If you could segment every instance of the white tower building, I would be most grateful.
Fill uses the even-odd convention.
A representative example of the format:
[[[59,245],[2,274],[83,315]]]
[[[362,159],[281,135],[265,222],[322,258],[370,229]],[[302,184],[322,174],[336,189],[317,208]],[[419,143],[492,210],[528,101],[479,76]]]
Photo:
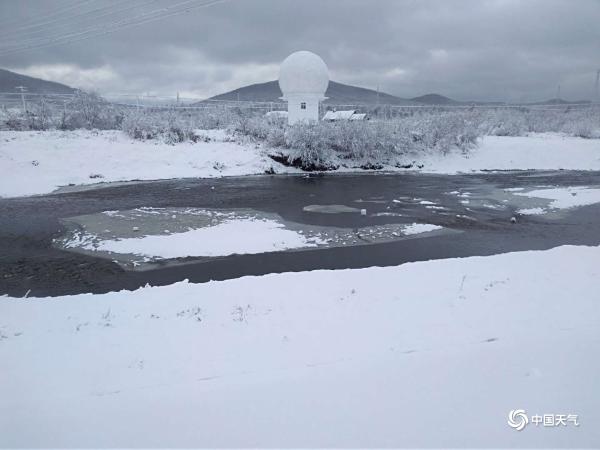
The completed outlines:
[[[288,102],[288,121],[289,125],[302,121],[319,121],[319,102],[327,98],[324,96],[329,83],[329,75],[327,66],[319,56],[309,51],[298,51],[288,56],[281,64],[279,78],[279,85],[283,95],[282,99]]]

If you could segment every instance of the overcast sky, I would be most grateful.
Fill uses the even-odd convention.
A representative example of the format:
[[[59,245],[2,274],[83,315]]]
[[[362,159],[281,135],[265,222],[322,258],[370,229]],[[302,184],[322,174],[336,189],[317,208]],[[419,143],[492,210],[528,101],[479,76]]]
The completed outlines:
[[[280,62],[290,53],[297,50],[310,50],[319,54],[329,66],[332,80],[385,91],[404,98],[435,92],[461,100],[529,101],[555,97],[560,83],[562,99],[592,99],[596,70],[600,68],[600,0],[407,0],[387,1],[361,0],[229,0],[156,21],[79,41],[30,50],[21,48],[26,45],[39,45],[61,39],[71,33],[77,38],[88,36],[78,33],[108,31],[115,23],[148,16],[153,11],[175,5],[183,0],[132,0],[128,2],[105,0],[0,0],[0,67],[104,93],[145,93],[201,97],[213,95],[248,84],[276,79]],[[188,0],[186,5],[199,6],[207,0]],[[22,49],[10,54],[6,49]]]

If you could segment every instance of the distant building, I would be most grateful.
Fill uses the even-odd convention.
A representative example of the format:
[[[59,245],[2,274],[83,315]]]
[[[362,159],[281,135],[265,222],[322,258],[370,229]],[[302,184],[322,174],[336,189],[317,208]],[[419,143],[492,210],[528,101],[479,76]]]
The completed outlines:
[[[275,111],[270,111],[265,114],[266,117],[274,119],[286,118],[287,120],[288,116],[288,112],[287,111],[277,110],[273,110]]]
[[[279,78],[279,85],[283,95],[282,99],[288,102],[288,123],[319,121],[319,103],[327,97],[324,96],[329,83],[329,74],[327,66],[319,56],[309,51],[298,51],[288,56],[281,64]]]
[[[331,122],[344,120],[357,121],[367,120],[367,117],[365,113],[358,113],[354,110],[336,111],[331,110],[327,111],[322,120]]]

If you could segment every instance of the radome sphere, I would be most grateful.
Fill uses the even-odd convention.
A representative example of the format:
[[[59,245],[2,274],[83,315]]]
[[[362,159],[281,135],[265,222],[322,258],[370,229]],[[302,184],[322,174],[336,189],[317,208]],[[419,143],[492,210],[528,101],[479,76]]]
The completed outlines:
[[[327,89],[329,82],[329,74],[327,66],[319,56],[309,51],[298,51],[289,55],[282,63],[280,67],[279,81],[279,85],[284,97],[293,94],[315,94],[324,95]]]

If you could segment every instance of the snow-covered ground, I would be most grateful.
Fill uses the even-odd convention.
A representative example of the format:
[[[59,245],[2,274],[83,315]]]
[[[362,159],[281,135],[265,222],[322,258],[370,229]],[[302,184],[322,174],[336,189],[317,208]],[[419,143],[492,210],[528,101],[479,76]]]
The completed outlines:
[[[212,141],[171,145],[156,141],[136,141],[117,131],[29,132],[1,131],[0,136],[0,197],[7,197],[49,193],[63,185],[86,185],[101,182],[164,179],[184,177],[209,177],[260,174],[272,168],[278,173],[299,171],[276,163],[268,157],[264,148],[230,142],[225,132],[218,131],[203,131]],[[600,140],[569,137],[558,134],[538,134],[525,137],[503,137],[489,136],[482,139],[480,145],[466,156],[457,151],[445,156],[437,154],[417,155],[416,165],[423,165],[422,172],[453,173],[487,170],[532,169],[559,169],[600,170]],[[405,170],[386,166],[387,170]]]
[[[0,447],[177,447],[181,446],[272,447],[490,447],[595,447],[600,441],[600,390],[600,306],[598,294],[600,248],[564,246],[550,250],[412,263],[396,267],[278,274],[197,285],[184,282],[164,287],[148,287],[131,292],[38,299],[0,298]],[[531,423],[520,433],[507,425],[507,414],[514,409],[526,409],[527,414],[577,414],[579,425],[549,427]]]
[[[421,162],[424,166],[422,170],[427,172],[446,173],[455,173],[488,170],[524,170],[528,169],[541,170],[600,170],[600,139],[588,139],[572,137],[556,133],[533,133],[525,137],[495,136],[486,136],[480,141],[480,145],[465,156],[459,151],[455,151],[448,155],[430,155]]]
[[[259,174],[279,165],[253,146],[231,143],[224,132],[204,131],[211,141],[194,143],[189,142],[172,145],[166,144],[159,140],[145,141],[134,140],[121,131],[93,131],[80,130],[68,132],[55,131],[35,132],[0,131],[0,167],[2,174],[0,181],[0,197],[11,197],[48,193],[66,185],[85,185],[103,182],[164,179],[190,177],[214,177]]]

